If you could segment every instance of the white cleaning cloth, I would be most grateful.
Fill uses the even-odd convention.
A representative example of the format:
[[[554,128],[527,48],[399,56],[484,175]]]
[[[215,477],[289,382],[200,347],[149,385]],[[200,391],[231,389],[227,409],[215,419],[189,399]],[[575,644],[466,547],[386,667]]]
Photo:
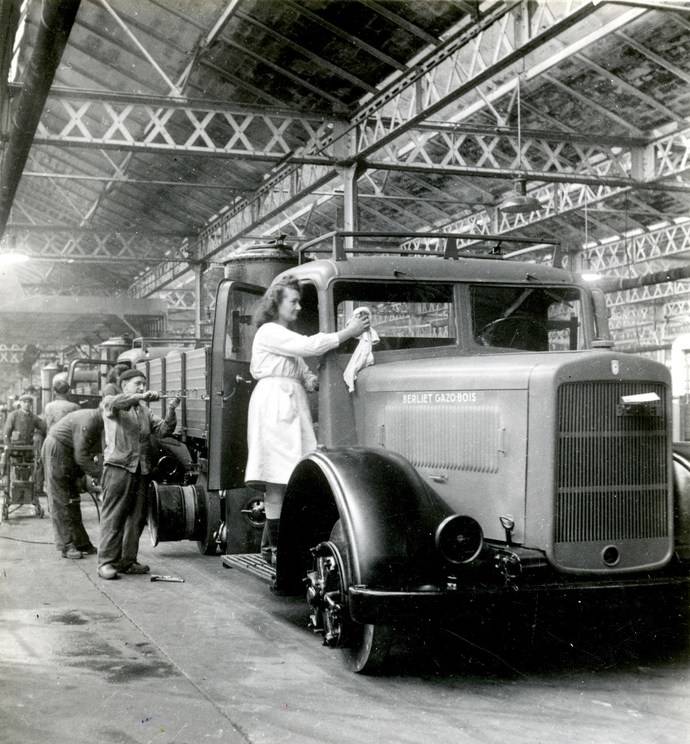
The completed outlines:
[[[343,378],[351,394],[355,389],[355,383],[358,373],[363,369],[374,364],[373,348],[380,340],[376,331],[372,328],[359,336],[358,344],[347,365],[343,374]],[[366,313],[371,320],[371,310],[367,307],[360,307],[355,310],[355,313]]]

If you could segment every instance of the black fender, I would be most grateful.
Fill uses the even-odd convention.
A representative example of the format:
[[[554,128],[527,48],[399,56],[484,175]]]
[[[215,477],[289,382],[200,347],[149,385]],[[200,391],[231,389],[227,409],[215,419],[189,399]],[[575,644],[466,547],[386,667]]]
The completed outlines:
[[[690,442],[673,443],[673,473],[674,495],[674,522],[675,550],[678,557],[682,560],[686,561],[690,560]]]
[[[442,562],[435,546],[435,531],[442,520],[453,512],[431,487],[425,483],[411,464],[402,456],[381,448],[348,447],[312,452],[298,463],[287,486],[281,517],[277,562],[276,589],[286,593],[299,592],[306,572],[312,564],[310,548],[327,539],[335,522],[340,519],[349,550],[348,560],[352,583],[373,588],[414,589],[438,584],[442,579]]]

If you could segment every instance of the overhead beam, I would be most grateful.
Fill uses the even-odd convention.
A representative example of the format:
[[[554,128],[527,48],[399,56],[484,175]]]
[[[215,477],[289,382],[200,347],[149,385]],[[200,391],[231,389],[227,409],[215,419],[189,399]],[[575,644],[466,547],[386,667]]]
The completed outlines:
[[[133,316],[160,315],[165,314],[166,308],[165,303],[159,300],[151,299],[137,299],[126,296],[112,297],[103,297],[99,295],[63,297],[52,295],[43,297],[39,295],[34,295],[26,298],[6,297],[0,297],[0,314],[8,313],[17,314],[34,314],[45,313],[53,316],[68,315],[98,315]]]
[[[124,185],[133,185],[178,187],[209,190],[220,190],[226,192],[229,198],[242,194],[251,193],[251,189],[240,189],[236,187],[217,183],[176,180],[144,179],[127,177],[117,178],[110,176],[103,176],[69,173],[25,171],[22,178],[40,178],[44,179],[104,182],[114,182]]]
[[[93,91],[75,91],[71,94],[61,91],[51,99],[50,114],[42,117],[34,137],[34,144],[120,150],[128,152],[167,152],[244,157],[279,162],[299,148],[314,149],[329,138],[338,119],[283,110],[227,105],[210,102],[161,97],[155,101],[143,96],[122,96],[99,93],[96,98]]]
[[[96,229],[74,229],[67,227],[41,227],[31,226],[26,228],[16,228],[6,234],[4,240],[6,246],[12,246],[36,260],[63,261],[71,263],[128,263],[134,266],[156,262],[174,260],[185,260],[179,253],[182,243],[182,238],[129,231],[100,231]]]
[[[689,129],[679,129],[669,134],[658,138],[648,147],[629,153],[629,157],[611,163],[604,158],[595,168],[602,177],[598,182],[596,177],[583,177],[582,183],[559,184],[554,176],[549,183],[529,190],[530,195],[539,200],[542,208],[529,213],[511,214],[494,210],[480,210],[449,222],[445,227],[448,231],[485,233],[490,232],[507,234],[523,231],[530,226],[542,224],[554,218],[585,207],[605,202],[609,199],[628,193],[634,188],[665,190],[667,180],[672,191],[675,187],[674,179],[690,175],[690,142],[688,138]],[[619,177],[609,180],[612,169],[619,173],[626,173],[635,182],[626,184],[624,179],[616,183]],[[679,187],[684,193],[687,187],[680,183]]]
[[[653,261],[671,258],[684,254],[690,253],[690,220],[682,223],[665,226],[642,234],[626,237],[585,249],[583,253],[591,272],[611,272],[622,269],[639,271],[639,267]]]

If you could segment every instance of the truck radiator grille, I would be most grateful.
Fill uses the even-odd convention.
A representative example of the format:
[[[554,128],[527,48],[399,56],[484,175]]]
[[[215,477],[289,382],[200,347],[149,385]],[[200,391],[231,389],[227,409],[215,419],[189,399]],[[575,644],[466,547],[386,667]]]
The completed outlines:
[[[574,382],[561,385],[558,394],[559,423],[555,528],[555,542],[611,541],[663,537],[668,533],[668,469],[666,449],[667,426],[666,417],[666,387],[659,383],[619,382]],[[655,392],[660,398],[659,415],[620,416],[618,411],[621,395]]]

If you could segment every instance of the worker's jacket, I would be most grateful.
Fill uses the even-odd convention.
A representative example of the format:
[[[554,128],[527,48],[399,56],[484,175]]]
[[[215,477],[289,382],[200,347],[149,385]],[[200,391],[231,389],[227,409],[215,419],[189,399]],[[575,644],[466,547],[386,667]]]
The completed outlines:
[[[81,472],[98,479],[101,473],[100,468],[94,459],[102,450],[103,419],[101,411],[97,409],[83,409],[66,414],[49,429],[48,438],[54,439],[64,448]]]
[[[162,419],[151,412],[147,405],[136,397],[122,393],[123,394],[105,396],[102,405],[105,437],[104,456],[104,464],[123,468],[133,473],[139,468],[142,474],[148,474],[151,470],[151,433],[162,437],[173,433],[176,427],[176,416],[174,407],[169,408],[165,419]]]
[[[18,409],[9,413],[3,432],[6,444],[18,444],[23,445],[32,444],[34,431],[37,431],[44,436],[46,432],[45,422],[31,412],[26,412],[20,409]]]

